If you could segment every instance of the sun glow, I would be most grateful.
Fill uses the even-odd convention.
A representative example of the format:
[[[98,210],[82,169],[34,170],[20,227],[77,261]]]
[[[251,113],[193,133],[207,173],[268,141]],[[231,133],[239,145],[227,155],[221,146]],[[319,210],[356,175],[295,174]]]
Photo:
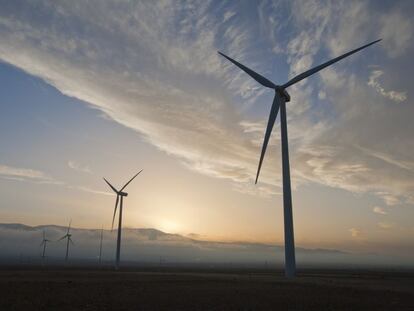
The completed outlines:
[[[179,233],[182,228],[182,226],[177,222],[173,220],[167,219],[157,220],[157,224],[156,228],[162,231],[169,233]]]

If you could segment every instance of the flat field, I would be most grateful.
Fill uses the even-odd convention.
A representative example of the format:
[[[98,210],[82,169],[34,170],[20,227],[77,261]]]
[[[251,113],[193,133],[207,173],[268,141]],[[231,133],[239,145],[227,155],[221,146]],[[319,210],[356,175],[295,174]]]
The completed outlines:
[[[154,271],[144,270],[123,270],[119,271],[78,269],[23,269],[0,269],[0,309],[4,311],[9,310],[185,310],[354,310],[414,310],[414,272],[387,272],[354,270],[305,270],[298,273],[298,277],[294,279],[286,279],[281,271],[252,271],[222,270],[210,271],[206,269],[197,270],[169,269]]]

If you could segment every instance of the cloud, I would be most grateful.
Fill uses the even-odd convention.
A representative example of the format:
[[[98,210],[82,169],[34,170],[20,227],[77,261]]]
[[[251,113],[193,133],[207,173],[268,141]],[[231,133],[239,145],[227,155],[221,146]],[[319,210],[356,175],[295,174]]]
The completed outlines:
[[[412,108],[402,109],[395,109],[384,100],[379,100],[366,88],[362,86],[363,78],[357,68],[350,70],[343,64],[356,63],[368,53],[378,54],[372,48],[321,72],[319,87],[325,93],[323,97],[328,103],[321,103],[311,110],[317,109],[321,112],[315,114],[318,118],[326,120],[321,131],[308,143],[299,147],[293,162],[296,166],[295,170],[302,178],[334,187],[362,193],[369,192],[379,196],[388,204],[406,203],[410,198],[410,192],[414,190],[411,167],[413,158],[409,150],[413,139],[407,134],[412,131],[403,127],[412,123],[403,114],[414,112]],[[334,5],[312,1],[308,1],[309,8],[301,10],[299,1],[293,14],[298,22],[298,37],[303,37],[303,42],[309,42],[308,38],[313,39],[312,44],[327,47],[332,57],[377,37],[378,27],[385,23],[387,14],[378,22],[372,15],[384,13],[377,12],[373,13],[374,8],[368,6],[368,2],[357,2],[350,5],[341,2]],[[317,55],[310,45],[302,49],[296,49],[315,58]],[[400,57],[406,56],[407,65],[411,64],[406,53],[408,48],[401,46],[399,52]],[[358,146],[363,146],[373,152],[363,152],[354,149]],[[401,94],[394,92],[386,95],[401,99]],[[386,47],[390,44],[387,39],[380,44]],[[399,120],[405,126],[396,125],[395,120]],[[313,88],[312,77],[307,83]],[[398,142],[393,138],[399,136]],[[382,47],[377,45],[377,51]],[[310,109],[305,112],[310,115]],[[407,17],[401,16],[403,21]]]
[[[228,11],[224,14],[223,21],[224,22],[225,22],[229,20],[231,18],[237,14],[236,12]]]
[[[365,148],[360,146],[356,146],[367,154],[371,156],[381,160],[389,164],[391,164],[403,169],[410,171],[414,171],[414,162],[409,162],[397,159],[395,159],[392,155],[383,153]]]
[[[314,1],[277,3],[263,1],[251,11],[261,20],[253,24],[243,18],[237,3],[214,5],[209,1],[178,3],[171,1],[151,3],[135,2],[113,5],[112,1],[83,3],[78,5],[52,1],[40,1],[36,4],[10,2],[0,11],[0,59],[45,80],[65,94],[80,99],[105,113],[106,117],[134,130],[146,141],[183,162],[188,168],[215,178],[224,178],[235,184],[234,189],[255,194],[280,193],[280,152],[266,158],[261,178],[262,191],[253,191],[249,185],[253,183],[268,110],[271,104],[271,91],[257,88],[255,81],[216,54],[221,50],[272,79],[281,80],[341,53],[384,35],[382,42],[326,70],[289,90],[293,100],[288,104],[288,115],[293,187],[312,182],[360,193],[371,193],[391,202],[410,202],[414,187],[412,172],[404,168],[414,163],[411,136],[414,126],[408,116],[414,115],[413,105],[388,105],[389,97],[400,98],[398,94],[383,90],[388,97],[378,96],[366,84],[367,67],[374,56],[384,72],[389,72],[388,57],[395,57],[390,51],[395,48],[401,61],[411,62],[408,52],[411,46],[408,15],[395,9],[385,13],[368,2],[353,2],[323,3]],[[271,144],[279,144],[278,123]],[[398,31],[404,31],[404,39],[392,39]],[[376,151],[369,154],[357,146]],[[397,77],[396,84],[408,77]],[[316,100],[319,90],[323,101]],[[32,15],[36,10],[43,18]],[[378,75],[372,82],[378,83]],[[395,23],[400,18],[402,25]]]
[[[135,8],[127,13],[124,8],[110,14],[106,4],[94,8],[70,6],[45,1],[37,8],[50,17],[56,14],[62,18],[52,30],[47,23],[33,19],[23,11],[13,18],[4,15],[0,20],[1,32],[6,35],[9,43],[0,46],[0,58],[46,80],[67,95],[74,96],[100,108],[112,119],[141,133],[145,139],[167,153],[177,156],[187,163],[192,169],[205,168],[198,163],[206,163],[212,168],[204,171],[215,176],[237,180],[245,178],[234,174],[236,166],[241,172],[246,171],[245,158],[256,159],[248,139],[237,135],[239,131],[236,111],[231,105],[222,91],[217,92],[218,78],[230,70],[222,67],[214,45],[214,35],[220,22],[205,18],[204,4],[194,9],[184,5],[174,6],[173,2],[168,6],[137,3]],[[224,34],[230,42],[227,49],[236,49],[247,34],[238,28],[229,27]],[[176,15],[186,13],[187,19],[182,22],[195,24],[195,38],[183,24],[173,26]],[[91,20],[88,10],[101,10],[104,15],[96,20]],[[74,31],[79,23],[90,28],[88,33]],[[171,38],[167,28],[180,34],[177,38]],[[108,29],[118,29],[116,39]],[[155,15],[160,24],[153,23]],[[243,158],[235,161],[237,153]],[[224,79],[231,84],[234,79]],[[107,29],[108,21],[113,24]],[[115,44],[119,40],[122,46]],[[16,50],[23,52],[15,54]]]
[[[402,203],[402,201],[399,197],[388,192],[383,192],[379,191],[381,192],[376,192],[376,195],[382,198],[386,205],[390,206],[394,206]]]
[[[386,43],[386,48],[389,55],[394,58],[399,56],[411,47],[413,47],[410,44],[412,39],[413,33],[413,26],[412,19],[409,18],[407,13],[405,13],[399,10],[393,10],[382,16],[380,22],[381,27],[380,34]]]
[[[373,70],[369,78],[368,85],[374,88],[378,93],[387,98],[395,102],[399,103],[405,101],[407,98],[406,92],[389,91],[385,91],[385,90],[382,86],[378,80],[383,74],[384,72],[381,70]]]
[[[378,225],[381,229],[385,229],[386,230],[390,229],[394,227],[394,224],[393,223],[383,222],[379,222]]]
[[[351,235],[353,238],[357,238],[357,239],[361,237],[361,231],[359,229],[355,228],[350,228],[349,230],[351,234]]]
[[[322,100],[326,99],[326,93],[322,91],[319,91],[318,94],[318,98]]]
[[[74,161],[70,160],[69,160],[67,164],[68,164],[68,167],[74,170],[81,172],[90,174],[91,173],[92,173],[91,169],[88,167],[90,166],[82,165]]]
[[[34,182],[35,183],[60,184],[60,182],[54,179],[50,176],[43,172],[38,170],[23,168],[15,167],[4,165],[0,165],[0,177],[7,179]]]
[[[388,213],[382,208],[377,206],[376,205],[373,209],[373,212],[378,214],[385,215]]]
[[[95,190],[88,187],[82,186],[74,186],[50,176],[46,173],[38,170],[29,169],[25,168],[21,168],[4,165],[0,165],[0,178],[25,182],[29,182],[41,184],[48,184],[60,186],[64,187],[68,189],[73,189],[94,194],[103,195],[114,195],[108,192]]]
[[[67,188],[72,189],[73,189],[89,193],[99,195],[104,195],[113,196],[113,193],[104,191],[101,191],[89,188],[90,187],[81,186],[77,186],[67,185]]]

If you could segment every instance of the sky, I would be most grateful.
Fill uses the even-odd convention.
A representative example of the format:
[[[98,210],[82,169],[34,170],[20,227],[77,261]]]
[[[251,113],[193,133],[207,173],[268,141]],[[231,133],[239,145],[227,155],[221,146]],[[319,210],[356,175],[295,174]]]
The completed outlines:
[[[145,170],[127,187],[123,221],[126,227],[153,228],[207,240],[283,243],[283,222],[279,117],[275,125],[258,184],[254,183],[264,131],[273,94],[216,53],[220,50],[280,85],[295,75],[329,59],[379,38],[384,40],[287,89],[292,99],[287,106],[295,236],[297,247],[332,248],[347,251],[402,255],[414,258],[414,134],[412,88],[414,34],[412,1],[201,1],[16,1],[0,3],[0,223],[49,224],[65,225],[72,219],[73,226],[80,228],[110,228],[115,198],[101,177],[119,187],[140,170]]]

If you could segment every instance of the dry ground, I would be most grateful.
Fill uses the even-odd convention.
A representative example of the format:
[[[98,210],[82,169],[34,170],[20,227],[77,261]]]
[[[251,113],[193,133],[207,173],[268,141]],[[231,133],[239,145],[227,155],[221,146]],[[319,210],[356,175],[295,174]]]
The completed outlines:
[[[0,310],[178,310],[354,310],[414,310],[414,273],[406,273],[347,271],[320,271],[310,270],[301,272],[295,280],[286,280],[280,271],[221,271],[211,272],[203,270],[190,271],[167,270],[158,272],[140,271],[113,271],[77,269],[33,270],[2,269],[0,273]]]

